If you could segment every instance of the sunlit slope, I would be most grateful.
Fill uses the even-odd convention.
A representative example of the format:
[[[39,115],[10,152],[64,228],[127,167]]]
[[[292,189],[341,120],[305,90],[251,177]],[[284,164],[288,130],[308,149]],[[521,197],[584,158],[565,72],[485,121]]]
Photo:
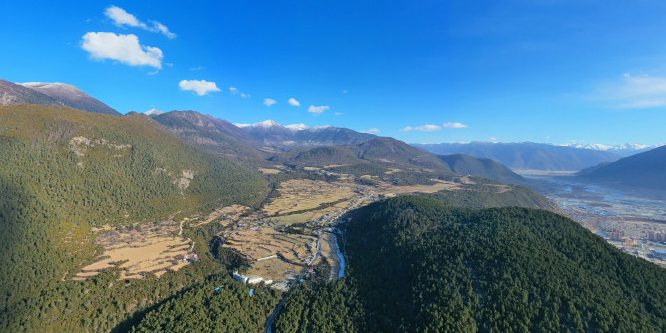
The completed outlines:
[[[0,193],[0,267],[0,312],[29,292],[37,292],[44,286],[61,279],[93,255],[93,237],[89,235],[90,226],[119,225],[165,218],[179,211],[203,209],[207,206],[237,203],[248,205],[255,203],[265,194],[265,182],[260,175],[226,158],[204,152],[183,141],[146,116],[140,115],[122,117],[90,113],[69,108],[25,104],[0,108]]]

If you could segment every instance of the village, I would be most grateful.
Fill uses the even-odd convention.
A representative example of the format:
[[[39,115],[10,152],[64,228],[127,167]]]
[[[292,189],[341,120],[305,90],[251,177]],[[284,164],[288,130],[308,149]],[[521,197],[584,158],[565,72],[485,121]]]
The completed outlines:
[[[108,268],[117,267],[121,269],[120,278],[145,278],[153,275],[158,277],[170,270],[177,270],[199,260],[199,255],[195,251],[195,242],[183,235],[184,230],[194,230],[214,223],[220,231],[216,236],[223,247],[232,249],[246,259],[249,265],[232,275],[236,280],[251,284],[263,283],[284,292],[295,282],[314,273],[312,268],[320,264],[329,269],[323,279],[330,281],[343,277],[345,264],[344,250],[340,248],[340,230],[335,226],[342,221],[347,221],[346,213],[380,199],[401,194],[418,193],[431,193],[446,189],[458,188],[458,183],[439,180],[434,180],[432,185],[397,186],[379,181],[372,186],[356,180],[371,176],[356,176],[345,174],[334,174],[323,168],[309,168],[313,171],[336,176],[337,180],[329,182],[305,179],[294,179],[282,182],[278,189],[280,195],[269,200],[259,209],[235,205],[219,207],[205,216],[198,214],[157,222],[138,224],[130,228],[116,228],[106,227],[93,230],[97,235],[96,243],[101,247],[96,260],[74,275],[73,279],[81,280],[89,278]],[[277,166],[270,169],[259,169],[266,173],[284,172]]]

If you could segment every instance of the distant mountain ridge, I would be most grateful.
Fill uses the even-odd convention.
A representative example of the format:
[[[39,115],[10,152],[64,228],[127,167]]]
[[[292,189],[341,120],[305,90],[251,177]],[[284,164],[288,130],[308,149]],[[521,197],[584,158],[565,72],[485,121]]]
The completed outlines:
[[[423,148],[433,153],[442,155],[453,154],[463,154],[481,158],[486,158],[494,160],[514,170],[535,170],[558,171],[576,171],[606,162],[613,162],[621,158],[619,155],[609,152],[563,146],[527,142],[517,143],[472,142],[469,143],[412,144],[415,146]]]
[[[491,159],[479,158],[467,155],[459,154],[454,154],[452,155],[438,155],[438,157],[448,165],[451,170],[461,175],[472,175],[496,180],[506,184],[514,184],[526,186],[535,186],[530,181],[515,173],[505,166]]]
[[[211,151],[234,157],[243,160],[262,160],[266,158],[255,139],[244,131],[227,121],[194,111],[170,111],[172,112],[152,113],[150,117],[185,140],[191,143]]]
[[[610,145],[604,144],[595,143],[591,144],[568,144],[562,146],[567,146],[571,147],[588,149],[611,152],[619,155],[623,157],[629,156],[650,150],[661,146],[666,145],[666,143],[661,143],[652,145],[648,145],[637,143],[628,143],[616,145]]]
[[[662,146],[642,153],[623,158],[615,162],[602,164],[582,170],[576,176],[589,181],[601,182],[625,186],[661,190],[666,191],[666,146]]]
[[[333,145],[358,144],[377,137],[371,134],[362,133],[346,128],[335,127],[330,125],[324,126],[309,127],[304,124],[295,124],[284,126],[272,120],[268,120],[252,124],[234,124],[263,144],[268,146],[277,147],[285,147],[314,146]]]
[[[0,79],[0,106],[5,106],[21,104],[35,104],[59,106],[67,106],[78,109],[91,112],[114,115],[122,115],[122,114],[105,104],[72,85],[61,83],[27,82],[29,83],[14,83]]]

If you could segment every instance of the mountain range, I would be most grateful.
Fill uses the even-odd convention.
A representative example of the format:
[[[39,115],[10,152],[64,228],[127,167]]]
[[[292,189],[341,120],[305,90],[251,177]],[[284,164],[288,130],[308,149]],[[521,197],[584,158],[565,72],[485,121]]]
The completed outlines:
[[[494,160],[514,170],[574,171],[579,170],[606,162],[612,162],[622,158],[619,155],[609,152],[563,146],[527,142],[517,143],[473,142],[469,143],[412,144],[415,146],[423,148],[433,153],[442,155],[453,154],[464,154],[480,158],[486,158]]]
[[[331,126],[325,126],[309,127],[304,124],[295,124],[284,126],[272,120],[267,120],[253,124],[234,124],[256,139],[259,142],[265,145],[275,147],[314,146],[329,145],[356,144],[364,142],[376,137],[375,135],[357,132],[350,129]]]
[[[0,79],[0,106],[4,106],[28,103],[36,104],[68,106],[74,108],[96,113],[100,113],[114,115],[122,115],[119,112],[72,85],[61,83],[46,83],[40,82],[14,83]]]
[[[259,331],[283,295],[263,285],[252,287],[232,281],[231,271],[244,262],[240,253],[223,251],[221,235],[229,226],[221,221],[188,223],[183,237],[190,237],[201,261],[158,277],[149,272],[143,279],[117,279],[122,263],[83,281],[72,280],[83,265],[93,263],[100,254],[95,240],[101,233],[115,235],[120,231],[138,235],[135,224],[158,226],[152,221],[164,221],[175,227],[186,216],[198,218],[219,207],[239,204],[254,212],[281,193],[276,190],[288,180],[316,180],[350,188],[360,185],[372,191],[386,187],[416,188],[417,196],[398,196],[348,212],[355,222],[339,226],[346,231],[344,252],[349,264],[345,278],[329,283],[309,279],[293,291],[282,311],[276,314],[275,330],[292,331],[294,327],[328,332],[344,326],[346,332],[437,331],[633,331],[622,326],[629,322],[636,331],[656,331],[664,325],[663,269],[621,252],[574,222],[552,213],[559,209],[545,197],[526,187],[533,185],[506,166],[558,170],[607,161],[579,173],[581,179],[656,188],[665,182],[666,146],[624,158],[608,152],[537,144],[479,144],[469,151],[490,157],[431,152],[444,146],[420,148],[389,137],[382,137],[331,126],[281,125],[271,120],[250,124],[236,124],[194,111],[153,111],[123,115],[97,108],[93,98],[70,85],[36,83],[18,84],[0,81],[0,109],[0,272],[0,331],[151,331],[155,330],[230,331]],[[420,193],[423,185],[445,184],[433,193]],[[318,264],[322,277],[330,271],[328,264]],[[249,324],[232,324],[240,318]]]
[[[595,150],[611,152],[619,155],[623,157],[629,156],[643,152],[665,145],[664,143],[657,144],[653,145],[647,145],[636,143],[628,143],[616,145],[610,145],[604,144],[595,143],[591,144],[569,144],[563,145],[572,147]]]
[[[662,146],[642,153],[623,158],[615,162],[602,164],[582,170],[577,175],[578,179],[589,181],[630,187],[635,188],[645,188],[666,191],[666,146]]]

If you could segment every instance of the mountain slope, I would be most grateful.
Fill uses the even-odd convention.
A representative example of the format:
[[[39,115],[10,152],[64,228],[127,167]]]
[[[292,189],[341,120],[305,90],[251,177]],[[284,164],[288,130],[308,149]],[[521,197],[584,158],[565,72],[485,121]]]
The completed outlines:
[[[0,79],[0,106],[6,106],[26,103],[48,105],[65,105],[62,102],[35,90],[4,80]]]
[[[194,111],[173,111],[165,113],[150,116],[155,120],[185,140],[189,142],[211,151],[227,155],[238,159],[247,161],[251,160],[255,161],[265,159],[265,154],[253,146],[254,140],[251,136],[232,124],[224,120],[220,119]]]
[[[18,84],[0,79],[0,106],[5,106],[21,104],[35,104],[59,106],[69,106],[78,109],[96,113],[100,113],[114,115],[122,115],[118,112],[107,105],[87,94],[74,86],[60,83],[41,83],[37,82]]]
[[[557,146],[527,142],[521,143],[502,143],[480,142],[472,142],[470,143],[413,144],[436,154],[444,155],[449,154],[463,154],[481,158],[486,158],[494,160],[512,169],[525,170],[568,171],[579,170],[605,162],[617,161],[621,156],[608,152],[562,146]]]
[[[394,164],[411,165],[424,168],[440,169],[445,170],[450,172],[449,167],[434,155],[422,149],[411,146],[401,141],[388,137],[380,137],[365,142],[355,146],[350,146],[350,149],[356,153],[360,158],[377,162],[389,164]]]
[[[666,145],[649,151],[623,158],[615,162],[600,165],[583,170],[577,174],[578,177],[590,181],[610,183],[624,186],[662,190],[666,191]]]
[[[90,112],[114,115],[121,115],[119,112],[100,101],[94,98],[73,85],[58,83],[28,82],[30,83],[20,83],[20,85],[44,94],[53,98],[58,101],[62,102],[63,105]]]
[[[478,158],[461,154],[455,154],[453,155],[438,155],[438,157],[447,164],[452,171],[462,175],[470,175],[493,179],[506,184],[516,184],[525,186],[532,185],[532,183],[503,165],[490,159]]]
[[[195,212],[233,203],[254,205],[267,194],[266,183],[261,175],[224,157],[204,152],[179,139],[147,116],[133,115],[122,117],[91,113],[70,108],[23,104],[0,108],[0,188],[7,195],[0,196],[0,259],[0,313],[4,319],[16,303],[77,272],[81,264],[95,255],[95,247],[91,227],[128,225],[138,222],[165,219],[179,211]]]
[[[475,210],[453,208],[435,200],[412,196],[394,198],[374,203],[358,210],[346,228],[345,244],[347,260],[344,279],[325,285],[308,284],[303,288],[292,293],[275,322],[274,329],[281,332],[309,331],[328,332],[662,332],[666,322],[666,271],[657,266],[622,252],[571,220],[549,212],[518,208]]]

